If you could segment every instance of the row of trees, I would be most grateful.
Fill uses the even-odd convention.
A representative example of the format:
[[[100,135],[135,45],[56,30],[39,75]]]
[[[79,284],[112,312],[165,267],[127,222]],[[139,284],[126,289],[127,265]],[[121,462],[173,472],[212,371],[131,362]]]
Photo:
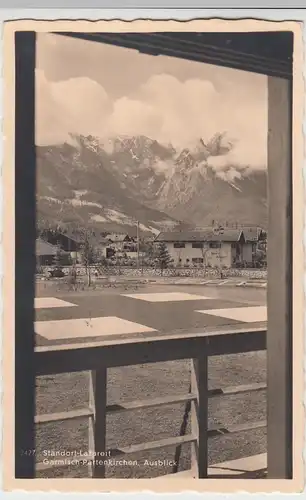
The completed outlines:
[[[81,239],[80,244],[80,248],[81,262],[85,267],[88,280],[88,286],[91,282],[91,270],[90,265],[101,263],[102,257],[101,252],[99,252],[99,248],[95,244],[93,240],[93,236],[91,232],[87,230],[79,230],[79,235]],[[63,252],[59,244],[58,244],[56,253],[53,260],[53,264],[56,269],[60,269],[62,267],[67,263],[67,257],[65,252]],[[69,264],[74,264],[70,256],[68,258],[70,260]],[[73,275],[73,268],[72,270],[72,277]]]
[[[88,231],[83,231],[82,236],[79,253],[81,258],[80,260],[83,265],[87,268],[95,264],[108,265],[106,264],[128,265],[129,262],[132,266],[133,261],[123,257],[116,258],[116,252],[111,259],[107,259],[102,253],[101,248],[98,243],[92,238],[92,234]],[[155,243],[146,241],[140,241],[140,252],[145,255],[137,264],[144,265],[157,265],[162,271],[171,265],[173,261],[164,242]],[[266,258],[266,241],[260,242],[253,256],[254,262],[264,265]],[[54,258],[54,265],[58,267],[67,264],[67,257],[58,245],[58,250]],[[202,246],[201,251],[203,262],[203,266],[206,267],[207,255],[208,249]],[[221,265],[221,254],[220,256],[220,267]],[[178,262],[180,261],[178,253]]]
[[[96,265],[107,265],[108,261],[95,246],[88,235],[89,234],[84,233],[84,239],[81,245],[80,252],[81,262],[85,267],[88,278],[89,284],[91,280],[91,266]],[[147,258],[156,264],[161,269],[161,273],[167,268],[172,261],[171,257],[164,242],[160,242],[155,246],[152,244],[146,243],[148,244],[143,243],[141,247],[142,252],[146,253]],[[59,245],[53,260],[53,264],[55,268],[59,269],[68,263],[65,253],[61,249]],[[72,260],[69,264],[73,264]]]

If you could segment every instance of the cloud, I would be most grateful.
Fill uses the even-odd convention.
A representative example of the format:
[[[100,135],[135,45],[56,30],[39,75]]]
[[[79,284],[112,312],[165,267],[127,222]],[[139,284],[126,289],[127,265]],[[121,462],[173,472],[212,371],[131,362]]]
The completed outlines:
[[[201,137],[206,142],[217,132],[226,132],[235,142],[235,147],[227,156],[210,158],[210,165],[217,170],[221,170],[230,165],[248,165],[258,168],[266,168],[267,142],[267,99],[262,99],[262,92],[257,93],[254,85],[247,88],[231,81],[224,81],[222,86],[217,89],[211,81],[197,78],[180,81],[173,76],[165,73],[152,76],[144,83],[134,89],[133,97],[123,96],[117,99],[112,99],[101,85],[89,78],[83,77],[72,78],[56,82],[48,82],[42,71],[36,71],[37,89],[36,144],[54,144],[68,140],[69,133],[91,134],[104,140],[113,135],[145,135],[165,143],[171,142],[174,146],[182,148],[190,145]]]
[[[162,127],[163,119],[162,114],[149,103],[138,100],[133,100],[126,97],[123,97],[115,101],[113,108],[113,112],[109,118],[108,127],[108,134],[131,135],[146,135],[150,136],[153,132],[153,138],[157,131]]]
[[[208,158],[208,165],[214,169],[215,171],[227,169],[233,165],[240,167],[252,167],[256,169],[261,169],[266,167],[267,161],[267,156],[266,137],[263,137],[261,141],[257,140],[256,135],[251,134],[249,140],[245,137],[236,143],[232,151],[223,156],[216,156]]]
[[[43,71],[36,70],[36,142],[40,145],[44,145],[61,143],[68,140],[70,133],[81,134],[87,135],[91,133],[100,137],[104,135],[106,125],[113,110],[113,106],[103,88],[94,81],[88,78],[77,78],[56,82],[48,82]]]
[[[239,180],[242,178],[242,174],[236,169],[232,167],[228,168],[230,169],[222,170],[220,169],[216,170],[216,173],[218,177],[224,180],[234,182],[232,181]]]

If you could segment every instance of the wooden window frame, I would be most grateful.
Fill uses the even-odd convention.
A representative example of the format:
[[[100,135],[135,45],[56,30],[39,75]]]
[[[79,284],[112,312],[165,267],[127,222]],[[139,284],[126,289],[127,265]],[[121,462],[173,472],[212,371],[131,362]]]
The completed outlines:
[[[292,80],[286,77],[268,76],[268,120],[269,124],[268,145],[268,159],[269,177],[268,186],[269,200],[268,267],[269,271],[268,290],[268,331],[267,338],[268,392],[268,474],[270,478],[292,478],[292,296],[292,108]],[[15,33],[15,73],[16,77],[15,90],[15,220],[16,228],[15,251],[15,271],[17,278],[15,288],[15,474],[16,478],[34,478],[34,461],[30,454],[24,453],[35,448],[34,435],[35,396],[34,347],[34,308],[35,286],[34,280],[36,263],[35,254],[36,224],[36,164],[34,132],[35,112],[35,32],[25,31]]]

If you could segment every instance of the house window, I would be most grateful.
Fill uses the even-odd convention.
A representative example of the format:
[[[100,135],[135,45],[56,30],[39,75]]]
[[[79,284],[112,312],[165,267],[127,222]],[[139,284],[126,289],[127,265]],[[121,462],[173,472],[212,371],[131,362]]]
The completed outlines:
[[[221,242],[211,242],[209,245],[210,248],[221,248]]]
[[[232,249],[236,249],[237,246],[236,243],[231,243],[231,247]]]
[[[179,242],[175,242],[174,244],[174,248],[185,248],[185,243]]]
[[[193,263],[202,264],[204,260],[202,259],[204,258],[192,258],[192,261]]]
[[[201,242],[196,242],[192,243],[192,248],[198,249],[202,249],[203,247],[203,243]]]

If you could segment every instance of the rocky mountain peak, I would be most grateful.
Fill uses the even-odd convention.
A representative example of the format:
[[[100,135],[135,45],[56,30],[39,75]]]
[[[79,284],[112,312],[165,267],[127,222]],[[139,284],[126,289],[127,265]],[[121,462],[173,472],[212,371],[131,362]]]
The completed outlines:
[[[199,137],[193,145],[189,144],[176,149],[170,144],[162,144],[155,139],[144,136],[119,136],[102,139],[90,135],[84,136],[71,135],[69,142],[61,145],[46,147],[37,147],[38,173],[38,208],[51,217],[81,223],[88,223],[112,230],[116,227],[124,228],[138,220],[150,231],[158,231],[160,227],[175,227],[177,219],[191,224],[202,225],[214,218],[220,218],[235,222],[243,223],[244,219],[264,227],[267,216],[266,185],[266,170],[254,171],[247,166],[228,165],[218,169],[210,166],[209,158],[218,156],[225,157],[234,148],[234,143],[226,138],[226,134],[217,134],[207,141]]]

